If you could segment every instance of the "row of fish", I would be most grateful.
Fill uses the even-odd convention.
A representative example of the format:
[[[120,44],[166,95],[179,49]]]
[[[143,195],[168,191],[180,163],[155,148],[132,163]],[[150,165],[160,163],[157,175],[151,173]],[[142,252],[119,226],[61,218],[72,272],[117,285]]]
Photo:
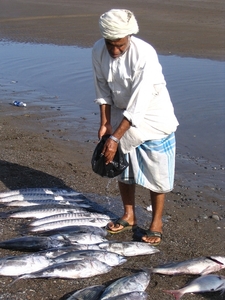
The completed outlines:
[[[39,190],[27,189],[0,194],[0,203],[5,206],[12,206],[19,207],[19,209],[5,213],[4,217],[11,218],[32,219],[25,230],[30,234],[0,242],[0,248],[35,252],[35,253],[4,257],[0,261],[0,275],[17,277],[12,283],[21,279],[32,278],[84,278],[106,273],[116,266],[125,263],[129,256],[150,254],[159,252],[158,249],[146,243],[133,241],[129,242],[108,241],[106,238],[107,232],[104,228],[113,217],[101,212],[96,212],[91,205],[90,201],[86,201],[85,197],[76,194],[68,196],[65,190],[56,195],[57,191],[51,191],[48,189]],[[79,299],[128,299],[132,300],[139,299],[147,299],[148,295],[145,291],[150,280],[150,270],[139,272],[133,275],[124,278],[107,287],[103,286],[96,286],[77,291],[68,299],[77,299],[79,293]],[[40,235],[30,235],[32,232]],[[60,198],[61,193],[64,199]]]
[[[107,214],[94,210],[90,202],[82,195],[72,190],[46,189],[24,189],[0,194],[0,204],[7,206],[20,206],[19,210],[7,212],[4,217],[11,218],[21,218],[33,219],[29,224],[27,229],[29,233],[38,233],[42,236],[25,236],[0,242],[0,248],[4,248],[16,250],[37,251],[36,253],[21,255],[14,257],[5,257],[0,260],[0,275],[7,276],[17,276],[14,282],[20,279],[53,277],[58,278],[85,278],[109,272],[115,266],[125,263],[128,256],[144,255],[160,252],[157,248],[142,242],[127,242],[107,241],[106,237],[107,233],[104,228],[112,217]],[[183,274],[202,275],[180,290],[164,290],[179,300],[186,293],[217,291],[225,289],[225,276],[210,274],[225,268],[225,257],[217,256],[208,257],[201,257],[186,261],[161,265],[115,281],[112,285],[89,287],[76,292],[67,299],[87,299],[91,300],[96,299],[147,299],[148,295],[145,291],[150,280],[150,274],[156,273],[167,275],[178,275]],[[141,287],[142,282],[146,283]]]

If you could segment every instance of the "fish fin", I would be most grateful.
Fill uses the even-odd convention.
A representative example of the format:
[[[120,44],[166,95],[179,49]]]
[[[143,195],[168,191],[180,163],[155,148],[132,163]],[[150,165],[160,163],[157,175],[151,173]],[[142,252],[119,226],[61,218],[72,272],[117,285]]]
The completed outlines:
[[[29,278],[29,274],[23,274],[25,275],[21,275],[15,278],[8,286],[9,287],[10,287],[16,282],[21,279],[25,278]]]
[[[182,293],[180,290],[164,290],[163,292],[171,294],[175,297],[176,300],[180,300],[183,294]]]

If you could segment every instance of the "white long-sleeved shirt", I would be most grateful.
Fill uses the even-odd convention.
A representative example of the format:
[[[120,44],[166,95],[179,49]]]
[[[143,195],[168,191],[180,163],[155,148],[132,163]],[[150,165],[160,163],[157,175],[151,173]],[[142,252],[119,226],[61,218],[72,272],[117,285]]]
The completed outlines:
[[[110,56],[106,47],[104,39],[97,41],[93,48],[92,55],[96,96],[95,102],[100,105],[107,104],[112,106],[112,114],[111,118],[114,129],[118,126],[124,115],[131,123],[131,127],[124,135],[121,140],[121,147],[124,152],[128,152],[146,140],[159,139],[171,133],[176,131],[178,124],[166,85],[161,66],[156,52],[152,46],[142,40],[132,36],[128,50],[121,56],[115,59]]]

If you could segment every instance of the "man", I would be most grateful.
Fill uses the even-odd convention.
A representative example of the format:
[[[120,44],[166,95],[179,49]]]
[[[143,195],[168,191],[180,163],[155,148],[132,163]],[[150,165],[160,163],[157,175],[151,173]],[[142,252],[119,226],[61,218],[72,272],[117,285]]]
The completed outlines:
[[[103,151],[106,164],[112,161],[118,146],[120,146],[129,163],[129,167],[118,178],[119,188],[124,208],[124,214],[120,219],[107,225],[109,233],[118,233],[135,227],[137,223],[135,213],[135,185],[138,184],[150,190],[150,194],[152,206],[152,221],[142,240],[153,245],[158,245],[162,238],[162,230],[163,226],[162,219],[165,198],[165,194],[173,189],[175,158],[175,138],[174,133],[178,125],[167,89],[166,84],[156,52],[151,45],[133,36],[139,31],[137,22],[132,12],[124,9],[113,9],[101,15],[99,22],[100,31],[103,38],[95,43],[92,54],[96,98],[95,102],[99,104],[101,120],[98,135],[99,139],[106,134],[112,135],[106,141]]]

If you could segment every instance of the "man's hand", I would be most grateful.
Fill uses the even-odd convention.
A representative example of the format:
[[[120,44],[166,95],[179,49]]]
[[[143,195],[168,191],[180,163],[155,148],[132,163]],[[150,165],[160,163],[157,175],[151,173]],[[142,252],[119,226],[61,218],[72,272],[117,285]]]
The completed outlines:
[[[104,154],[105,159],[105,163],[108,164],[113,161],[113,159],[116,153],[118,145],[116,142],[109,138],[108,138],[105,143],[102,153]]]

